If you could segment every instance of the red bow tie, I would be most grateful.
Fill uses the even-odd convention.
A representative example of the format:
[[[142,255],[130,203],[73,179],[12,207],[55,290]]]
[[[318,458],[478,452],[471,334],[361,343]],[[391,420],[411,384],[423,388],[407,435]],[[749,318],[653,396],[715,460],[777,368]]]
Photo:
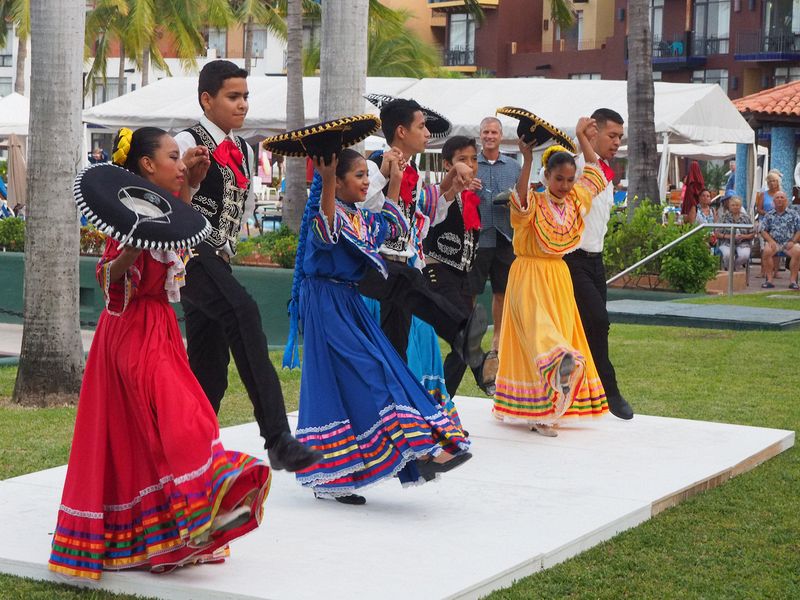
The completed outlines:
[[[479,208],[480,200],[479,196],[470,190],[465,190],[461,192],[462,208],[462,214],[466,231],[481,229],[481,225]]]
[[[230,138],[226,138],[222,143],[217,146],[212,155],[218,164],[231,169],[235,177],[237,187],[244,189],[248,186],[249,180],[244,174],[243,169],[243,154],[236,145]]]
[[[413,193],[416,189],[419,177],[418,171],[409,163],[405,168],[401,182],[399,195],[406,207],[414,200]]]
[[[614,174],[613,170],[608,163],[601,159],[598,161],[608,183],[613,183]]]

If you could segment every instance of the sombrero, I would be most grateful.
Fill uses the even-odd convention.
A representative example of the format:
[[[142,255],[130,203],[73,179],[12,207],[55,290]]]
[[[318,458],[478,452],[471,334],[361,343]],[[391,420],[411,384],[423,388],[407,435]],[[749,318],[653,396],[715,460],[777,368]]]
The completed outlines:
[[[110,163],[99,163],[90,166],[79,173],[75,180],[73,189],[75,201],[80,212],[103,233],[126,245],[142,249],[169,249],[173,250],[195,247],[211,233],[211,226],[204,216],[168,192],[126,169]]]
[[[341,149],[351,146],[363,140],[380,128],[380,119],[373,115],[365,114],[320,123],[267,138],[261,143],[264,148],[276,154],[292,157],[301,157],[305,156],[322,157],[328,160]]]
[[[519,120],[519,124],[517,130],[518,137],[522,138],[524,142],[529,143],[534,142],[534,146],[540,146],[553,139],[572,153],[576,153],[577,149],[571,138],[564,132],[527,110],[514,107],[507,106],[497,109],[497,113],[515,118]]]
[[[451,130],[452,126],[451,122],[445,117],[432,109],[425,107],[421,107],[423,113],[426,121],[426,126],[432,138],[442,138],[448,136]],[[367,100],[379,109],[382,109],[384,105],[398,98],[390,95],[373,93],[364,95]]]

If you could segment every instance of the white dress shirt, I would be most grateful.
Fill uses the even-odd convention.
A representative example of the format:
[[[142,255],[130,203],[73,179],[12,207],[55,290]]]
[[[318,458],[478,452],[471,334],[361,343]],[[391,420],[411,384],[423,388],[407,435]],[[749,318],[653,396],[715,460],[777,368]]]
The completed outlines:
[[[603,252],[604,238],[608,227],[608,223],[614,203],[614,189],[613,182],[609,182],[605,189],[593,199],[590,212],[584,216],[585,228],[578,248],[591,253]],[[576,158],[577,171],[576,176],[580,178],[586,163],[585,159],[581,153]]]

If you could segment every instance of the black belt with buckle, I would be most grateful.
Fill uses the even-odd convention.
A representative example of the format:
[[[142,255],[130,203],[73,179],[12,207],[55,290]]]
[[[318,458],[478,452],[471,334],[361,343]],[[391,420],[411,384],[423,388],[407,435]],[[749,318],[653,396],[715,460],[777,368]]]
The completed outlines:
[[[192,254],[204,257],[216,256],[226,263],[230,263],[230,255],[222,249],[216,249],[206,243],[202,243],[191,249]]]
[[[582,249],[576,249],[572,254],[583,257],[588,258],[593,258],[602,257],[602,252],[589,252]]]

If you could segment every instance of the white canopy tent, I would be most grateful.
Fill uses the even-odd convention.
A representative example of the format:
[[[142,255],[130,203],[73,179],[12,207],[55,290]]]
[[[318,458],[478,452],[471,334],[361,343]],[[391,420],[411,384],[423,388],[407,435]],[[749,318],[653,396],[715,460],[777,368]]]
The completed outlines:
[[[13,134],[24,136],[28,135],[30,107],[29,98],[14,92],[4,97],[0,98],[0,137],[7,137]]]
[[[519,106],[530,110],[571,135],[579,117],[589,115],[600,106],[617,110],[627,122],[627,82],[519,78],[497,79],[424,79],[367,77],[366,92],[388,94],[410,98],[445,115],[453,124],[452,134],[478,137],[481,118],[494,115],[497,108],[507,105]],[[710,144],[754,144],[754,132],[717,84],[685,84],[656,82],[655,87],[655,129],[660,141],[670,144],[681,143]],[[135,128],[150,125],[174,131],[196,122],[200,115],[195,78],[166,78],[111,101],[85,110],[83,116],[85,122],[114,129],[123,126]],[[241,134],[247,138],[272,135],[286,130],[286,78],[281,76],[249,77],[250,110]],[[303,82],[306,124],[319,122],[319,77],[305,77]],[[500,115],[504,130],[504,148],[516,149],[516,120]],[[381,148],[380,139],[372,138],[367,141],[367,148]],[[377,113],[376,109],[365,100],[364,112]],[[662,169],[659,181],[666,184],[666,172]],[[436,140],[431,146],[441,146],[444,140]]]
[[[145,126],[156,126],[173,132],[195,124],[202,114],[198,99],[196,78],[165,78],[113,100],[87,109],[82,114],[85,123],[116,129],[123,126],[134,129]],[[249,100],[249,111],[243,129],[238,132],[245,138],[264,137],[284,132],[286,128],[286,113],[287,79],[282,76],[252,76],[248,78]],[[319,89],[320,81],[318,77],[305,77],[303,82],[304,104],[306,124],[319,123]],[[367,93],[382,93],[400,95],[417,80],[410,78],[367,77]],[[376,113],[376,108],[364,100],[364,112]]]

